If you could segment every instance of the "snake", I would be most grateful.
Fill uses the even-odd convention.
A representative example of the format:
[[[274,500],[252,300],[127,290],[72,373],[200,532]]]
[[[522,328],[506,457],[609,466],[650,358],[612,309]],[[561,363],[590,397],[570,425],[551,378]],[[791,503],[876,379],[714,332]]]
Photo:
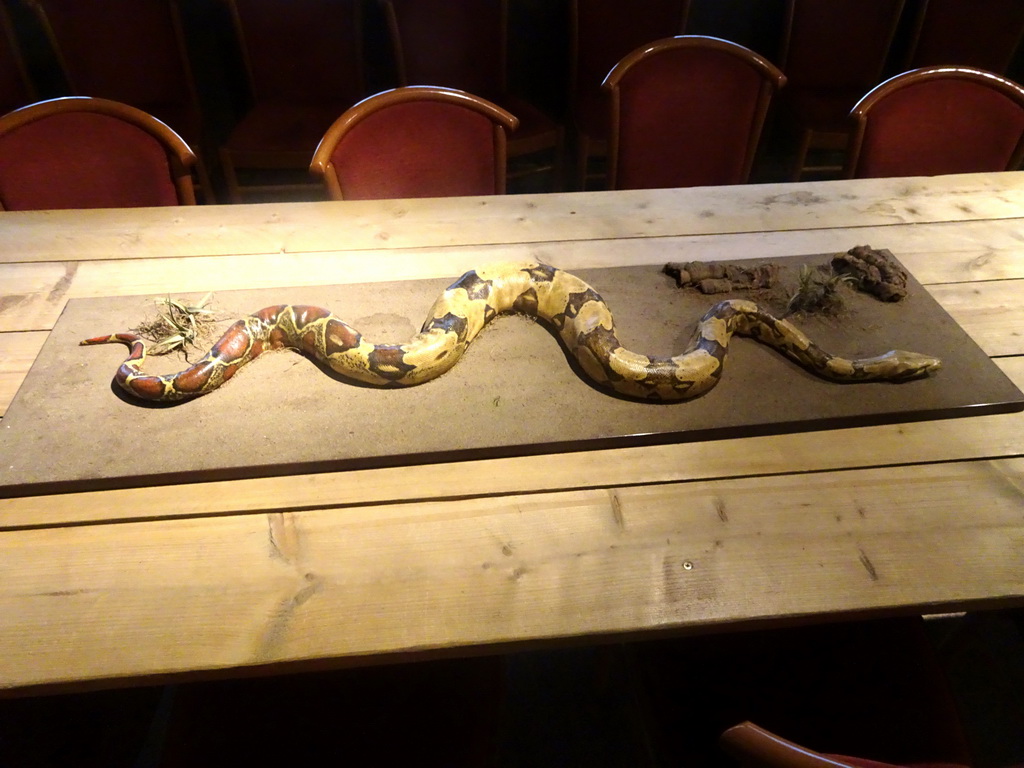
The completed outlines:
[[[159,375],[145,373],[146,341],[136,333],[118,333],[83,340],[82,345],[121,343],[130,347],[129,356],[116,371],[115,382],[132,397],[147,401],[173,402],[205,395],[219,388],[241,369],[267,351],[286,348],[299,351],[347,379],[379,387],[415,386],[436,379],[456,365],[478,334],[495,316],[517,312],[549,325],[586,376],[598,386],[628,398],[646,401],[684,401],[708,393],[721,378],[732,335],[748,336],[771,347],[818,376],[836,382],[901,381],[926,376],[941,366],[939,358],[896,349],[871,358],[848,359],[825,352],[787,319],[775,317],[750,299],[728,299],[714,304],[699,321],[685,350],[674,356],[649,356],[626,349],[618,340],[611,310],[595,289],[578,276],[539,262],[503,262],[468,271],[442,293],[431,309],[420,331],[403,344],[373,343],[326,308],[304,305],[274,305],[236,321],[200,360],[178,373]]]

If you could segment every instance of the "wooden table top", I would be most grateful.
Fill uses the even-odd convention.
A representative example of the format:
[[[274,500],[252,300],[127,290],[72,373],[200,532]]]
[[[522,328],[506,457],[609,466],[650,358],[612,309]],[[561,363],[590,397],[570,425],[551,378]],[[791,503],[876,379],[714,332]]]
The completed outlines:
[[[1024,415],[1020,413],[832,431],[285,477],[0,500],[0,689],[230,670],[294,662],[360,663],[372,656],[410,652],[466,653],[536,643],[739,626],[801,618],[958,610],[1024,604]],[[1024,172],[944,177],[409,201],[268,204],[165,209],[0,213],[0,412],[7,407],[69,298],[451,277],[489,261],[538,259],[567,269],[825,253],[865,244],[893,251],[1019,388],[1024,381]]]

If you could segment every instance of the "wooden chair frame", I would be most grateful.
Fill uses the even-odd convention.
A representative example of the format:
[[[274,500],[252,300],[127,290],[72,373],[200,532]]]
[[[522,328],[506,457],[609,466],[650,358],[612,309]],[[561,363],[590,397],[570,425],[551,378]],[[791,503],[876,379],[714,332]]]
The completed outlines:
[[[196,198],[191,170],[197,162],[196,155],[180,135],[162,121],[143,111],[132,106],[111,100],[84,96],[67,96],[39,102],[16,110],[0,118],[0,137],[39,120],[61,114],[78,113],[92,113],[110,116],[131,124],[145,131],[158,141],[165,149],[179,204],[184,205],[196,205]]]
[[[554,154],[551,164],[514,174],[518,177],[544,171],[551,171],[554,191],[562,189],[564,134],[564,127],[556,122],[552,129],[532,136],[519,136],[509,140],[506,149],[507,157],[514,158],[550,150]],[[407,70],[400,26],[395,9],[390,0],[377,0],[385,14],[400,87],[411,86]],[[508,92],[508,0],[499,0],[500,25],[498,31],[498,81],[495,85],[498,93],[487,95],[496,98],[507,96]]]
[[[724,752],[735,759],[745,768],[857,768],[854,764],[836,759],[813,751],[778,736],[755,724],[748,721],[729,728],[721,735],[719,742]]]
[[[841,151],[847,149],[849,136],[844,133],[835,133],[818,130],[811,126],[799,126],[799,140],[789,180],[795,182],[800,181],[805,172],[837,172],[842,170],[844,166],[836,165],[809,166],[805,165],[808,155],[812,149],[820,149]],[[787,0],[780,60],[780,68],[785,72],[789,63],[797,0]],[[889,27],[883,50],[890,51],[905,7],[905,0],[899,0]],[[887,56],[883,55],[878,62],[872,81],[877,83],[884,70]]]
[[[743,46],[714,37],[681,35],[656,41],[635,50],[622,59],[608,74],[601,86],[610,92],[610,131],[608,145],[608,189],[616,189],[618,182],[621,98],[619,87],[621,81],[633,66],[648,57],[665,51],[689,47],[700,47],[742,57],[763,76],[763,83],[759,93],[754,128],[755,137],[760,137],[774,93],[785,84],[786,78],[780,69],[765,58]],[[759,141],[749,142],[744,159],[742,175],[744,181],[748,179],[756,156]]]
[[[276,151],[257,150],[253,151],[229,150],[228,146],[221,146],[219,153],[222,170],[231,202],[242,202],[245,195],[270,192],[287,193],[305,193],[312,187],[312,183],[264,183],[242,184],[238,174],[238,170],[277,171],[302,171],[307,165],[309,158],[308,150]],[[256,104],[266,97],[256,79],[244,22],[236,0],[219,0],[228,11],[242,61],[251,104]],[[353,7],[353,24],[357,31],[355,47],[352,54],[353,69],[358,86],[358,96],[365,94],[365,79],[362,38],[363,20],[362,6],[357,1]],[[324,94],[324,99],[330,99],[329,94]]]
[[[185,35],[180,11],[179,0],[167,0],[175,43],[182,71],[183,83],[190,106],[200,127],[203,132],[204,118],[185,42]],[[23,0],[34,13],[47,38],[49,44],[72,95],[100,97],[90,93],[83,93],[67,62],[60,42],[44,6],[44,0]],[[196,155],[195,170],[201,190],[208,201],[213,201],[213,189],[205,163],[200,155]],[[196,136],[194,140],[204,143],[202,136]]]
[[[594,137],[584,133],[577,124],[575,128],[576,150],[576,188],[581,191],[586,190],[586,183],[589,178],[598,178],[598,174],[588,175],[589,158],[607,156],[609,142],[604,138]],[[569,0],[569,28],[570,58],[569,81],[570,87],[569,100],[571,108],[575,108],[575,101],[580,89],[579,77],[580,27],[580,0]],[[684,35],[693,0],[681,0],[681,11],[675,34]]]
[[[946,66],[921,68],[892,77],[868,92],[854,107],[850,114],[852,128],[844,171],[845,178],[854,178],[859,161],[871,108],[892,93],[910,85],[938,80],[959,79],[983,85],[1015,102],[1024,110],[1024,87],[995,73],[968,67]],[[1004,170],[1017,170],[1024,161],[1024,137],[1022,135]]]
[[[486,117],[494,123],[495,157],[495,194],[505,194],[506,174],[507,132],[515,130],[519,122],[517,118],[497,105],[484,99],[456,89],[433,86],[406,86],[379,93],[362,100],[344,113],[328,130],[314,153],[309,169],[313,176],[322,180],[331,200],[343,200],[344,198],[331,157],[339,142],[357,125],[369,116],[389,107],[419,101],[430,101],[454,105],[474,111]]]

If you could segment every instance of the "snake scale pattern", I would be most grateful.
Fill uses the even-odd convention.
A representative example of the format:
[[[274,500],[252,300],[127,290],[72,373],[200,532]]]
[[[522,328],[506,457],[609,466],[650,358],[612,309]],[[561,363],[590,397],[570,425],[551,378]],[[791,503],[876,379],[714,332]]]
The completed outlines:
[[[282,305],[267,307],[233,324],[202,359],[179,373],[164,375],[145,374],[146,342],[137,334],[121,333],[88,339],[80,344],[124,343],[131,351],[114,378],[130,395],[148,401],[171,402],[207,394],[224,384],[242,367],[271,349],[290,348],[309,356],[349,379],[380,387],[418,385],[436,378],[452,368],[491,318],[504,313],[521,313],[551,325],[590,380],[617,393],[640,400],[673,401],[692,399],[711,390],[721,377],[731,335],[749,336],[767,344],[819,376],[835,381],[900,381],[926,375],[941,366],[936,357],[896,350],[871,358],[849,360],[826,353],[790,322],[773,316],[751,301],[733,299],[717,303],[702,317],[685,351],[672,357],[651,357],[625,349],[618,341],[610,308],[590,285],[568,272],[540,263],[498,263],[467,272],[439,297],[419,333],[403,344],[374,344],[328,310],[316,306]]]

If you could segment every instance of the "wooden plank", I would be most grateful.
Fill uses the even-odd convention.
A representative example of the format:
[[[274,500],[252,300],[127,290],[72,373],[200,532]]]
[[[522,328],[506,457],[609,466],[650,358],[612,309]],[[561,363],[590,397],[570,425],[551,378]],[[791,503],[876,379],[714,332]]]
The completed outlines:
[[[0,332],[13,331],[46,330],[51,328],[62,310],[73,285],[78,266],[77,262],[52,262],[54,263],[6,264],[0,265],[0,284],[3,292],[0,298]]]
[[[504,643],[876,610],[952,610],[980,604],[1014,605],[1024,600],[1024,458],[641,487],[383,506],[0,533],[0,687],[231,668],[277,662]],[[963,514],[965,488],[970,490],[970,515]]]
[[[284,291],[296,286],[452,277],[482,264],[496,261],[543,260],[568,270],[636,264],[661,265],[669,261],[768,258],[844,251],[861,243],[892,250],[922,284],[1024,278],[1024,244],[1020,237],[1023,220],[1005,220],[988,222],[949,223],[881,227],[619,240],[597,240],[419,249],[411,259],[408,250],[382,250],[369,259],[361,252],[283,253],[49,263],[0,264],[0,281],[7,295],[0,303],[0,331],[51,329],[68,299],[124,295],[159,295],[279,287]]]
[[[24,332],[20,333],[0,333],[0,417],[6,411],[48,336],[48,332]]]
[[[1024,280],[1003,280],[979,283],[929,286],[929,290],[942,306],[973,339],[991,356],[1024,354]]]
[[[507,495],[545,491],[628,486],[738,477],[751,477],[889,465],[1018,456],[1024,453],[1024,413],[962,419],[717,441],[344,472],[33,497],[0,499],[0,529],[117,520],[199,516],[229,513],[253,513],[413,501]],[[996,361],[1019,388],[1024,389],[1024,356]]]
[[[547,194],[475,198],[204,206],[185,208],[80,211],[6,212],[0,219],[1,262],[162,258],[178,256],[368,250],[711,234],[1017,218],[1024,207],[1024,173],[1004,173],[920,178],[855,180],[687,189]]]

